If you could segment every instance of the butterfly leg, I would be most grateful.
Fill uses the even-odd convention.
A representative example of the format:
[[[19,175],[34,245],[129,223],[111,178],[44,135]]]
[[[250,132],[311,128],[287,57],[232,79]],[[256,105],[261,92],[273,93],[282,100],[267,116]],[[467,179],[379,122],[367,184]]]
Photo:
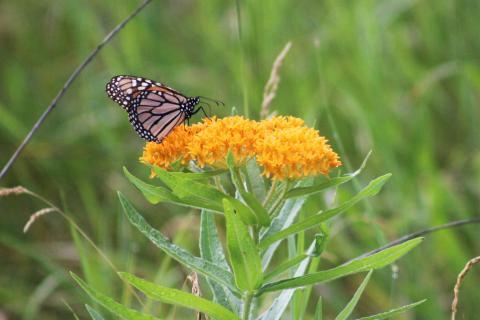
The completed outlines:
[[[202,111],[206,118],[208,118],[210,120],[212,119],[208,116],[203,107],[200,107],[191,114],[193,115],[199,112],[200,111]]]

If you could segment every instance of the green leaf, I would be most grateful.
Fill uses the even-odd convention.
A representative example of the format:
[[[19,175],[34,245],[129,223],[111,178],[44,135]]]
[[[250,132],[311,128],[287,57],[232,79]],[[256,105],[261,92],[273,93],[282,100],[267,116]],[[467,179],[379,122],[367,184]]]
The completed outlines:
[[[257,289],[262,283],[263,276],[260,257],[256,248],[255,244],[248,231],[246,226],[238,216],[230,200],[226,199],[223,200],[225,211],[227,247],[231,266],[234,274],[237,287],[244,291],[251,291]]]
[[[195,199],[201,203],[210,205],[218,211],[219,207],[223,208],[222,203],[223,199],[227,198],[233,202],[238,210],[238,212],[244,222],[251,225],[256,224],[257,220],[255,214],[246,206],[239,201],[220,191],[210,185],[172,175],[168,172],[158,167],[154,167],[154,170],[157,175],[168,187],[172,189],[174,195],[178,196],[181,199]]]
[[[352,298],[345,307],[337,316],[334,320],[347,320],[349,316],[350,316],[358,302],[364,290],[370,279],[371,275],[374,272],[371,269],[357,290]]]
[[[264,292],[274,291],[291,288],[299,287],[329,281],[352,274],[381,268],[395,261],[411,250],[422,242],[423,238],[416,238],[406,242],[389,248],[367,257],[351,261],[343,265],[327,270],[313,273],[300,277],[296,277],[266,284],[259,289],[257,295],[259,295]]]
[[[87,310],[87,311],[93,320],[105,320],[103,316],[97,311],[93,308],[86,304],[85,306]]]
[[[266,187],[264,178],[260,169],[255,159],[248,159],[245,167],[248,176],[248,180],[250,183],[250,191],[254,194],[256,198],[263,201],[266,195]]]
[[[358,320],[378,320],[391,318],[392,316],[400,314],[405,312],[427,301],[428,300],[424,299],[411,304],[407,305],[397,308],[389,310],[389,311],[370,316],[364,317],[357,319]]]
[[[257,217],[255,215],[252,210],[245,205],[240,201],[231,197],[225,197],[234,207],[238,214],[240,218],[245,224],[250,225],[254,225],[258,223]]]
[[[151,320],[160,319],[146,314],[141,313],[137,311],[126,307],[107,296],[97,291],[91,287],[86,284],[81,278],[74,274],[75,273],[70,272],[70,274],[79,285],[91,298],[114,314],[124,319],[131,320]]]
[[[238,292],[234,284],[234,281],[231,273],[223,268],[213,263],[193,255],[184,249],[170,242],[162,233],[150,226],[127,199],[119,192],[118,193],[119,198],[125,213],[130,222],[153,243],[174,259],[186,266],[209,278],[213,279],[219,283],[224,285],[234,292]]]
[[[220,203],[213,203],[210,201],[205,201],[205,200],[195,196],[179,198],[176,194],[175,196],[172,191],[164,187],[156,186],[146,183],[139,179],[133,175],[124,167],[124,172],[129,181],[133,184],[142,192],[145,197],[150,203],[155,204],[162,202],[166,202],[183,206],[210,210],[218,212],[223,212],[223,208]]]
[[[266,227],[270,225],[271,222],[270,217],[267,211],[253,194],[247,192],[244,185],[242,181],[241,175],[239,171],[235,166],[233,156],[233,155],[229,150],[227,157],[227,164],[229,168],[231,175],[232,181],[241,198],[252,211],[261,225]]]
[[[295,220],[302,207],[305,202],[307,197],[298,197],[300,198],[290,199],[286,200],[277,216],[273,219],[271,224],[265,231],[261,233],[260,240],[265,239],[290,226]],[[270,262],[273,255],[280,244],[280,242],[277,242],[268,247],[263,254],[262,259],[262,266],[265,271]],[[307,185],[312,182],[308,180],[303,180],[298,183],[297,186],[303,186]]]
[[[220,305],[205,299],[183,291],[162,286],[146,281],[131,274],[121,272],[120,275],[123,279],[147,295],[151,299],[174,305],[175,305],[191,309],[204,313],[215,319],[224,320],[240,319],[232,312]]]
[[[321,295],[318,299],[317,304],[315,308],[314,320],[323,320],[323,303]]]
[[[321,192],[329,188],[335,187],[345,183],[351,180],[355,177],[361,173],[365,166],[367,161],[371,154],[371,150],[365,158],[361,165],[359,169],[352,173],[330,179],[320,184],[312,186],[306,187],[302,187],[294,188],[290,190],[286,193],[285,198],[293,198],[302,196],[306,196]]]
[[[391,176],[390,172],[373,180],[363,189],[350,199],[337,207],[311,216],[284,229],[260,241],[259,246],[260,248],[264,249],[275,242],[285,238],[290,235],[318,226],[323,222],[349,209],[354,205],[365,198],[373,196],[377,194],[385,183]]]
[[[199,243],[201,257],[206,260],[209,261],[226,270],[230,270],[224,254],[223,248],[218,235],[213,213],[203,210],[201,214],[200,233],[200,239]],[[240,300],[232,294],[228,288],[213,281],[209,278],[207,278],[207,282],[213,294],[214,301],[233,311],[239,312]]]
[[[177,174],[175,175],[165,170],[158,167],[154,167],[154,171],[157,176],[172,190],[174,194],[181,198],[191,196],[195,196],[205,200],[206,201],[210,201],[217,202],[221,204],[222,199],[226,196],[224,193],[218,190],[210,185],[186,178],[182,175]]]
[[[282,316],[287,308],[293,296],[297,289],[291,289],[283,290],[277,298],[273,302],[269,308],[263,313],[259,319],[264,320],[279,320]],[[304,275],[310,262],[312,257],[311,254],[313,252],[315,245],[314,241],[307,251],[307,259],[303,260],[293,274],[297,277]]]
[[[259,201],[260,200],[256,199],[254,195],[245,191],[239,191],[241,197],[250,209],[252,210],[261,226],[267,227],[270,225],[271,221],[270,217],[267,211],[262,205]]]
[[[285,261],[281,263],[277,266],[271,271],[264,276],[264,281],[267,281],[272,279],[287,270],[295,266],[301,262],[305,259],[309,257],[309,255],[305,254],[301,254],[291,259]]]

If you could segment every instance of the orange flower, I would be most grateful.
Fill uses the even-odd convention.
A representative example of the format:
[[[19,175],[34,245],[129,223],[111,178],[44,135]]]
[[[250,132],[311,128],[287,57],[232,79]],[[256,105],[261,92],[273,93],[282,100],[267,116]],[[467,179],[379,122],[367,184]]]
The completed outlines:
[[[322,174],[328,174],[330,169],[341,165],[338,155],[333,151],[325,138],[319,135],[317,130],[306,127],[303,120],[293,117],[277,117],[259,122],[246,119],[240,116],[234,116],[221,119],[214,118],[206,120],[202,123],[187,127],[179,126],[159,144],[150,142],[145,146],[143,154],[140,160],[144,163],[150,164],[169,169],[173,162],[178,161],[184,165],[191,160],[195,161],[199,167],[209,166],[226,168],[226,157],[230,149],[238,166],[243,165],[246,160],[255,157],[259,165],[263,167],[263,174],[276,180],[295,179]]]
[[[273,131],[285,129],[289,128],[298,127],[304,126],[304,122],[302,119],[291,116],[278,116],[265,120],[262,121],[259,123],[260,129],[261,127],[260,131]]]
[[[224,168],[226,167],[226,157],[229,150],[231,150],[237,165],[241,165],[249,158],[253,157],[255,153],[254,145],[256,140],[257,130],[257,122],[246,119],[240,116],[233,116],[220,119],[214,119],[205,121],[205,126],[191,140],[187,147],[190,157],[195,160],[200,167],[207,165]]]
[[[338,155],[331,149],[324,137],[320,136],[317,130],[305,127],[298,126],[274,131],[268,134],[256,144],[257,153],[256,158],[257,162],[264,168],[264,175],[276,180],[295,179],[322,174],[328,174],[330,169],[341,165]]]
[[[180,160],[181,164],[186,164],[190,159],[187,149],[187,145],[194,135],[196,133],[204,126],[204,122],[190,126],[177,126],[161,143],[151,142],[147,142],[144,148],[143,153],[139,160],[143,163],[154,165],[166,169],[170,169],[172,163]]]

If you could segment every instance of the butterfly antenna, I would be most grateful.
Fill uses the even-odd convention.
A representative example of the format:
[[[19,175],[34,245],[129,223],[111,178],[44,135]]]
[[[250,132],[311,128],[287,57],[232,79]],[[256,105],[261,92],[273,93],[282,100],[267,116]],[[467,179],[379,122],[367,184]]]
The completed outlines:
[[[199,98],[211,101],[216,103],[217,107],[218,106],[220,105],[225,106],[225,103],[221,101],[210,98],[203,96],[199,96]]]

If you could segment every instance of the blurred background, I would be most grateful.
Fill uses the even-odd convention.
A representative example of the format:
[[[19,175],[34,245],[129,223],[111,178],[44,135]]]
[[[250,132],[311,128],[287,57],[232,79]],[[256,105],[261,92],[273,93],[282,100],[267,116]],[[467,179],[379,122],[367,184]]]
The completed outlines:
[[[228,108],[212,108],[210,114],[226,116],[234,106],[238,113],[258,119],[263,91],[274,60],[289,40],[293,45],[282,66],[280,87],[271,108],[279,114],[299,116],[329,138],[344,163],[342,173],[356,169],[370,149],[374,152],[357,183],[341,187],[340,194],[350,195],[373,178],[390,171],[394,175],[379,195],[357,206],[335,222],[331,241],[320,269],[336,265],[408,233],[431,226],[479,215],[480,184],[480,22],[480,1],[468,0],[311,0],[165,1],[155,0],[106,46],[75,82],[6,176],[0,183],[2,187],[21,185],[56,203],[74,219],[120,270],[132,271],[171,287],[184,288],[188,272],[163,254],[128,224],[121,211],[115,191],[122,190],[153,225],[196,254],[199,214],[180,207],[148,204],[122,174],[122,165],[141,177],[148,177],[148,169],[138,162],[144,143],[131,128],[125,112],[104,94],[105,83],[116,74],[132,74],[159,80],[189,95],[202,95],[223,100]],[[74,69],[106,34],[138,5],[140,1],[0,0],[0,165],[4,164]],[[84,304],[90,301],[73,282],[67,271],[73,270],[102,291],[125,301],[131,299],[96,251],[55,212],[40,218],[26,235],[21,230],[31,214],[46,205],[25,195],[0,198],[0,312],[8,319],[72,319],[72,311],[86,319]],[[426,302],[402,319],[448,319],[455,278],[468,260],[480,254],[479,225],[471,225],[430,235],[422,245],[397,263],[395,267],[375,272],[357,309],[357,317],[427,298]],[[308,319],[312,318],[314,302],[322,295],[327,319],[338,313],[352,295],[363,276],[354,276],[315,287]],[[479,272],[470,272],[461,290],[459,313],[464,319],[475,319],[480,309],[478,302]],[[325,205],[321,195],[306,204],[304,214],[314,213]],[[159,314],[175,318],[174,310],[151,306]],[[185,318],[194,318],[194,313],[185,313]],[[237,26],[240,15],[241,37]]]

